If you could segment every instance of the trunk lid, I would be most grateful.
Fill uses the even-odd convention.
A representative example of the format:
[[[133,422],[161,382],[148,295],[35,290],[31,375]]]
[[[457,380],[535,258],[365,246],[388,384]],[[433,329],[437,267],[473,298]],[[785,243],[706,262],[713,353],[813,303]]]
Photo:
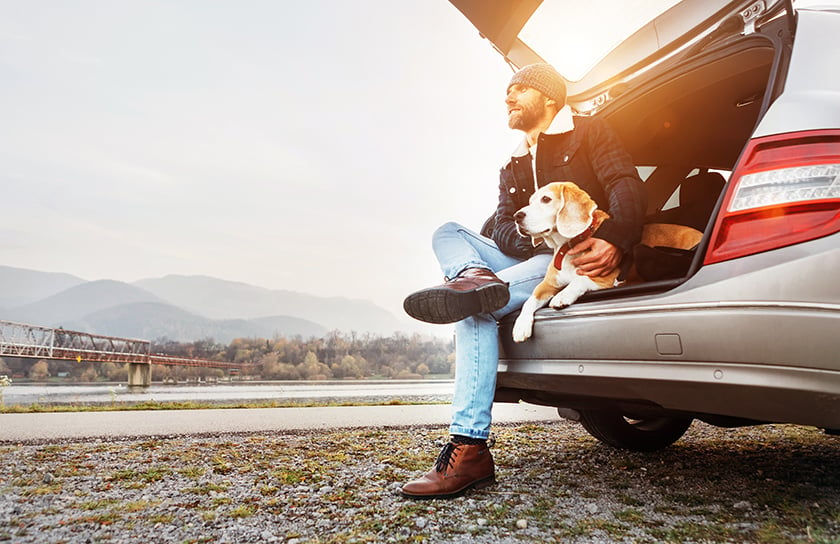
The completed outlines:
[[[579,111],[585,112],[600,106],[608,98],[606,90],[635,76],[696,44],[704,46],[713,41],[736,35],[752,33],[759,22],[775,16],[791,2],[780,0],[641,0],[618,2],[607,0],[591,0],[584,6],[569,0],[449,0],[457,9],[462,12],[514,69],[536,62],[549,62],[568,80],[570,100]]]

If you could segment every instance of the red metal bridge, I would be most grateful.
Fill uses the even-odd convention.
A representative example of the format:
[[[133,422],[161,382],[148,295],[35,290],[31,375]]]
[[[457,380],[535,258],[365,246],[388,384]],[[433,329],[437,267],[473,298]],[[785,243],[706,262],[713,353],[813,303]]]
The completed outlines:
[[[0,320],[0,356],[96,362],[129,363],[129,382],[132,383],[132,367],[143,364],[144,376],[151,364],[238,369],[245,365],[238,363],[208,359],[179,357],[151,354],[151,341],[95,335],[88,333],[24,324]]]

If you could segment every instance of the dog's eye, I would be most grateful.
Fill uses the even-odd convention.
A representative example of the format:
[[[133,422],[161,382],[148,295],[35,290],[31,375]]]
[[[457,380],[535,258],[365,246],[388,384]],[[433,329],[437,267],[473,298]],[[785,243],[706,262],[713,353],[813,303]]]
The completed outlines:
[[[541,202],[546,204],[551,202],[551,198],[549,196],[545,195],[541,197]]]

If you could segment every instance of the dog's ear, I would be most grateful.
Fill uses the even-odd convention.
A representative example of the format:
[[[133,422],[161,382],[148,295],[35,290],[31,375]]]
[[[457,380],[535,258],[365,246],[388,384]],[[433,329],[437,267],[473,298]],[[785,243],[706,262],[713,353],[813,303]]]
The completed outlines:
[[[558,210],[556,220],[556,225],[558,233],[566,238],[572,238],[583,232],[590,224],[592,220],[592,215],[597,206],[590,196],[576,185],[572,183],[562,183],[562,205]]]

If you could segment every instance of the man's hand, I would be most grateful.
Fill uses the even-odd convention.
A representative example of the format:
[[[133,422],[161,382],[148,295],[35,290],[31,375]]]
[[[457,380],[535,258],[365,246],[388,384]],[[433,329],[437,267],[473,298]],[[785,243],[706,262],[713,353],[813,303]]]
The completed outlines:
[[[569,254],[577,256],[570,262],[578,269],[577,273],[581,275],[586,275],[592,277],[604,276],[614,271],[618,266],[622,258],[622,251],[617,247],[611,243],[599,238],[591,237],[577,244],[569,250]]]

